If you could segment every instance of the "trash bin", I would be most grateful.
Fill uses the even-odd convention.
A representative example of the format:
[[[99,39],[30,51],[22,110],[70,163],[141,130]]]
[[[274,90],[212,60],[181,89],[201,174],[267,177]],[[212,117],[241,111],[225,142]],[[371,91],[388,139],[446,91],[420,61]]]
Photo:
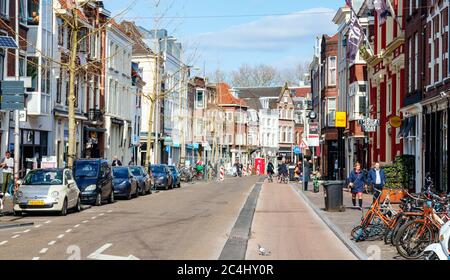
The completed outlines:
[[[345,185],[345,181],[325,181],[323,184],[324,189],[325,209],[326,211],[333,212],[344,212],[345,208],[343,204],[343,188]]]

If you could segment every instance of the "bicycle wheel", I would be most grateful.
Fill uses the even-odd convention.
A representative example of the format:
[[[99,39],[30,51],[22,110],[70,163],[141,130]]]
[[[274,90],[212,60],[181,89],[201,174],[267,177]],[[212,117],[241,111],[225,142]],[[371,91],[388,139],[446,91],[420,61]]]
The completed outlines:
[[[399,230],[398,234],[396,238],[396,248],[399,254],[403,257],[407,259],[416,259],[420,258],[423,254],[425,248],[429,245],[433,243],[434,239],[433,237],[434,235],[433,231],[430,226],[426,225],[423,220],[413,220],[403,225]]]
[[[386,229],[385,225],[381,224],[374,224],[367,227],[368,235],[366,238],[367,241],[374,241],[378,240],[383,239]]]
[[[355,227],[354,227],[351,232],[351,236],[354,241],[357,242],[366,240],[366,239],[369,234],[369,233],[367,230],[367,229],[360,225],[359,225]]]

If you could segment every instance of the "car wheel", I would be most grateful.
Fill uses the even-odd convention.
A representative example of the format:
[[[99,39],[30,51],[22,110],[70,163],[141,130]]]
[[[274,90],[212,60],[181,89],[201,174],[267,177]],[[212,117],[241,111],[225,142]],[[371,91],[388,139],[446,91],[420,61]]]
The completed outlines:
[[[114,190],[111,190],[110,196],[108,200],[108,204],[109,203],[111,204],[115,202],[114,194]]]
[[[96,206],[101,206],[102,202],[101,194],[100,191],[97,195],[96,200],[94,204]]]
[[[152,187],[151,184],[148,188],[147,194],[152,194]]]
[[[135,196],[133,197],[138,198],[141,191],[140,192],[140,187],[136,187]]]
[[[62,209],[61,210],[59,214],[61,215],[59,216],[66,216],[67,214],[67,206],[68,208],[67,204],[68,206],[67,198],[66,198],[63,203]]]
[[[81,212],[81,199],[82,198],[78,197],[76,206],[75,207],[76,212]]]
[[[182,182],[178,183],[177,188],[181,188],[181,183]]]
[[[168,190],[169,188],[169,184],[167,183],[165,187],[165,190]]]
[[[131,188],[126,198],[128,200],[130,200],[132,197]]]

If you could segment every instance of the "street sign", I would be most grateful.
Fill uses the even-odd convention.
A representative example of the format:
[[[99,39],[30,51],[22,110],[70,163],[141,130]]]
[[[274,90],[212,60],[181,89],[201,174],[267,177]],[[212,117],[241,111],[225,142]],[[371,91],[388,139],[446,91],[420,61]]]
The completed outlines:
[[[377,119],[370,119],[369,118],[365,119],[359,120],[359,124],[361,125],[363,132],[371,133],[372,132],[376,132],[377,127],[380,126],[380,121]]]
[[[308,149],[309,148],[305,141],[304,140],[303,138],[302,141],[300,145],[300,149]]]
[[[165,151],[168,153],[170,153],[171,149],[171,146],[168,145],[165,147]]]
[[[308,146],[311,147],[317,147],[320,145],[319,126],[317,122],[311,122],[313,123],[309,123],[309,128],[308,139]]]
[[[24,97],[24,92],[25,90],[23,81],[1,81],[0,86],[1,99],[0,106],[0,110],[22,110],[25,108]]]
[[[301,154],[301,150],[300,147],[296,146],[294,149],[294,154],[299,155]]]
[[[346,116],[346,112],[336,112],[335,116],[335,126],[339,128],[345,128],[347,125]]]

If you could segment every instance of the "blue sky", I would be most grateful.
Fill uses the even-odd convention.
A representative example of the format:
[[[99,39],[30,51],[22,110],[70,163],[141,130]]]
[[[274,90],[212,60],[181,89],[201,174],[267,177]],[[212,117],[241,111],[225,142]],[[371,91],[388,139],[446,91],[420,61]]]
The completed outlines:
[[[186,56],[191,64],[202,69],[206,63],[206,73],[211,72],[218,68],[224,71],[229,71],[237,68],[243,63],[254,65],[262,63],[269,64],[282,69],[311,59],[315,37],[325,33],[332,35],[338,29],[331,21],[337,9],[344,4],[345,0],[173,0],[104,0],[105,6],[114,15],[127,8],[130,4],[134,3],[130,10],[122,17],[128,20],[133,20],[147,28],[153,28],[153,17],[164,13],[167,18],[160,22],[161,27],[165,28],[182,42],[187,51]],[[191,18],[199,16],[223,16],[212,18]],[[156,1],[160,1],[160,6],[155,10]],[[222,17],[230,15],[238,15],[241,17]]]

